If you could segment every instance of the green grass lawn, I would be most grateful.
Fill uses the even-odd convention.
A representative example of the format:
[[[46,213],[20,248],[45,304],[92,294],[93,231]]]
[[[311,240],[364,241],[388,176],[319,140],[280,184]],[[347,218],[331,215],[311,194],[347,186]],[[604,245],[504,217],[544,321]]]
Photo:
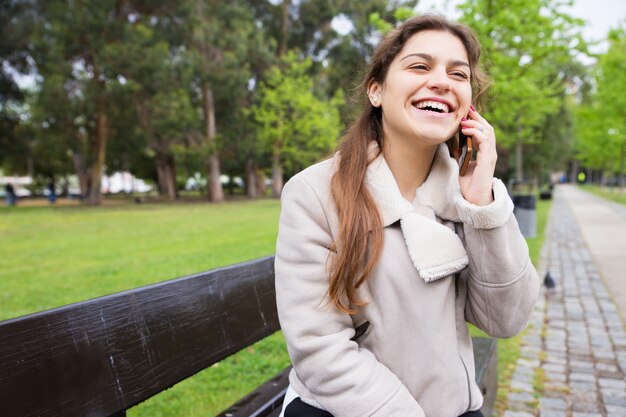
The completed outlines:
[[[5,319],[185,275],[264,256],[274,254],[280,204],[277,200],[261,200],[253,202],[226,203],[221,205],[198,204],[125,205],[114,207],[0,207],[0,319]],[[270,337],[185,381],[129,411],[128,416],[172,417],[214,415],[287,366],[289,362],[281,333]]]
[[[255,202],[242,202],[222,205],[194,204],[129,205],[93,208],[79,207],[2,207],[0,215],[0,319],[3,319],[144,285],[274,253],[279,207],[279,201],[262,200]]]
[[[261,200],[252,202],[243,201],[218,205],[204,204],[155,204],[106,206],[97,208],[77,207],[0,207],[0,320],[18,316],[197,272],[273,254],[280,206],[278,200]],[[129,411],[131,417],[148,416],[152,417],[203,416],[216,414],[289,364],[282,335],[278,333],[182,382]],[[505,394],[519,351],[519,337],[498,342],[500,387]],[[537,261],[549,205],[541,200],[538,204],[538,237],[528,240],[532,258]],[[506,401],[502,393],[497,402]]]

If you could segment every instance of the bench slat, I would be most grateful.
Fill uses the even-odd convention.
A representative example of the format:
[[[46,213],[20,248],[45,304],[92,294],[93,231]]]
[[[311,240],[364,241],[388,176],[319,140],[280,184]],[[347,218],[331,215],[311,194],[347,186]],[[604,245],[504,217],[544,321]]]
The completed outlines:
[[[278,415],[281,410],[283,401],[289,382],[288,377],[292,367],[289,366],[232,406],[215,417],[267,417],[274,414]]]
[[[37,416],[110,416],[129,408],[249,345],[279,330],[274,291],[273,256],[258,260],[197,274],[18,318],[0,322],[0,415],[16,417]]]
[[[486,416],[493,416],[493,408],[496,399],[498,386],[497,368],[498,363],[497,356],[497,340],[495,339],[480,337],[472,337],[473,349],[475,360],[475,379],[484,397],[481,409],[482,413]]]

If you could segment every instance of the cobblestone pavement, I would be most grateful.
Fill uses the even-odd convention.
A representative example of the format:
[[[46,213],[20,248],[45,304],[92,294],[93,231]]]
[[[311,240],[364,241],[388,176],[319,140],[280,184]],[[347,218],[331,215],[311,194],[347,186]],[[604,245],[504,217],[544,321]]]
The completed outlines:
[[[538,272],[541,280],[548,270],[558,285],[552,290],[543,289],[533,315],[533,323],[522,338],[521,354],[513,374],[511,391],[508,395],[508,408],[503,417],[626,417],[626,333],[616,307],[603,283],[572,212],[559,187],[556,187]]]

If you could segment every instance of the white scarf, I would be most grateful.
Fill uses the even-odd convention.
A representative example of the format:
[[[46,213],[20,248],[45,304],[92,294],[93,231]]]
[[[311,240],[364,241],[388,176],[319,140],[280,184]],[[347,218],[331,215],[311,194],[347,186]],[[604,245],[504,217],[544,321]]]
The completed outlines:
[[[494,203],[484,207],[475,206],[465,200],[461,193],[458,179],[459,171],[456,161],[450,157],[446,144],[439,144],[432,166],[426,181],[416,191],[416,196],[412,204],[403,198],[393,175],[382,154],[382,153],[368,166],[365,180],[369,190],[379,209],[384,227],[399,221],[410,257],[419,274],[427,283],[453,274],[465,268],[469,262],[467,254],[458,235],[448,227],[438,222],[436,217],[455,222],[463,222],[475,228],[489,229],[503,225],[513,211],[513,205],[501,180],[494,179]],[[378,151],[375,142],[370,150]]]

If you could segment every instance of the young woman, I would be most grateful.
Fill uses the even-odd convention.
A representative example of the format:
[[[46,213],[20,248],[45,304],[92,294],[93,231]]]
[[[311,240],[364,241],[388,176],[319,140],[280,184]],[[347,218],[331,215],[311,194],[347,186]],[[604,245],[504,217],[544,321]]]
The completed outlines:
[[[478,67],[480,45],[470,28],[430,14],[410,19],[386,37],[375,52],[363,85],[367,102],[359,119],[351,127],[334,157],[314,165],[293,177],[284,187],[275,265],[278,312],[293,367],[282,416],[288,417],[313,416],[358,417],[438,417],[481,416],[482,395],[475,382],[472,346],[466,323],[472,323],[494,337],[511,337],[523,330],[529,319],[539,290],[539,279],[529,259],[527,247],[512,213],[513,205],[502,182],[493,177],[497,156],[494,129],[471,105],[483,88],[484,78]],[[477,156],[462,177],[451,149],[455,149],[459,129],[472,140]]]

